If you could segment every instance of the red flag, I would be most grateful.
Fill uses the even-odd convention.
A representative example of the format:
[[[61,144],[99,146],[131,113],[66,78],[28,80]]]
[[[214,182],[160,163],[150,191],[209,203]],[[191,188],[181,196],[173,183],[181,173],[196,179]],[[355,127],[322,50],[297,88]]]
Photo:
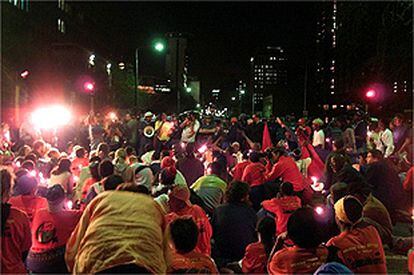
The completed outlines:
[[[272,143],[271,139],[270,134],[267,123],[265,123],[264,126],[263,132],[262,147],[262,151],[264,151],[268,148],[273,146]]]

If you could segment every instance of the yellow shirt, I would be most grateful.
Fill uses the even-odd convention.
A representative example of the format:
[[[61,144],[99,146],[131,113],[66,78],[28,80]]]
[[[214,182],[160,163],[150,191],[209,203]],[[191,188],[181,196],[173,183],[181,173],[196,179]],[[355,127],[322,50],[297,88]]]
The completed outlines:
[[[170,138],[170,132],[173,126],[173,123],[166,121],[165,122],[161,121],[156,121],[155,125],[155,129],[156,131],[158,130],[157,138],[161,141],[168,141]]]
[[[143,267],[156,274],[165,273],[168,263],[168,241],[165,234],[165,223],[164,216],[156,202],[150,196],[124,191],[106,191],[97,196],[86,208],[78,224],[67,243],[65,257],[68,268],[72,273],[96,273],[120,265],[135,263],[137,265]]]

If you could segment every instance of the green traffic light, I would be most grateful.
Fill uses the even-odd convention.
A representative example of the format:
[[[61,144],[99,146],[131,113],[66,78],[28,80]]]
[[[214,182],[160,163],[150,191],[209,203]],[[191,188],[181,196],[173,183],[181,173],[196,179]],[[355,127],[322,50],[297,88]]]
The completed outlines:
[[[165,47],[163,43],[161,42],[156,42],[154,46],[154,49],[159,52],[160,52],[164,51]]]

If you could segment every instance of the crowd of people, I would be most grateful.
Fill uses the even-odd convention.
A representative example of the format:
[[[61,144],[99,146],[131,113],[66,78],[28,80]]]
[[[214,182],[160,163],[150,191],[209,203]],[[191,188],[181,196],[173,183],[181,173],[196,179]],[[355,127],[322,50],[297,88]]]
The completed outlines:
[[[1,124],[0,151],[2,208],[1,239],[1,273],[193,273],[202,274],[235,273],[282,274],[305,273],[323,274],[388,273],[385,251],[389,250],[408,255],[408,269],[413,272],[413,239],[395,235],[393,227],[396,223],[412,223],[413,160],[412,125],[399,113],[389,120],[373,118],[360,111],[328,119],[284,117],[261,118],[257,115],[216,119],[213,115],[198,116],[195,112],[168,116],[162,113],[156,116],[149,111],[138,117],[128,112],[120,118],[113,111],[107,115],[91,115],[66,128],[35,132],[25,123],[16,132],[5,123]]]

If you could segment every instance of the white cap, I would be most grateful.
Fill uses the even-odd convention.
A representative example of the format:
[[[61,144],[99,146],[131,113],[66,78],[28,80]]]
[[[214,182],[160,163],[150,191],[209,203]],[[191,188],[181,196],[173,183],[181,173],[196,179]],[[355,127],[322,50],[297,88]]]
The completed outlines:
[[[144,116],[145,117],[150,117],[148,116],[152,117],[153,115],[153,113],[149,111],[145,113]]]

